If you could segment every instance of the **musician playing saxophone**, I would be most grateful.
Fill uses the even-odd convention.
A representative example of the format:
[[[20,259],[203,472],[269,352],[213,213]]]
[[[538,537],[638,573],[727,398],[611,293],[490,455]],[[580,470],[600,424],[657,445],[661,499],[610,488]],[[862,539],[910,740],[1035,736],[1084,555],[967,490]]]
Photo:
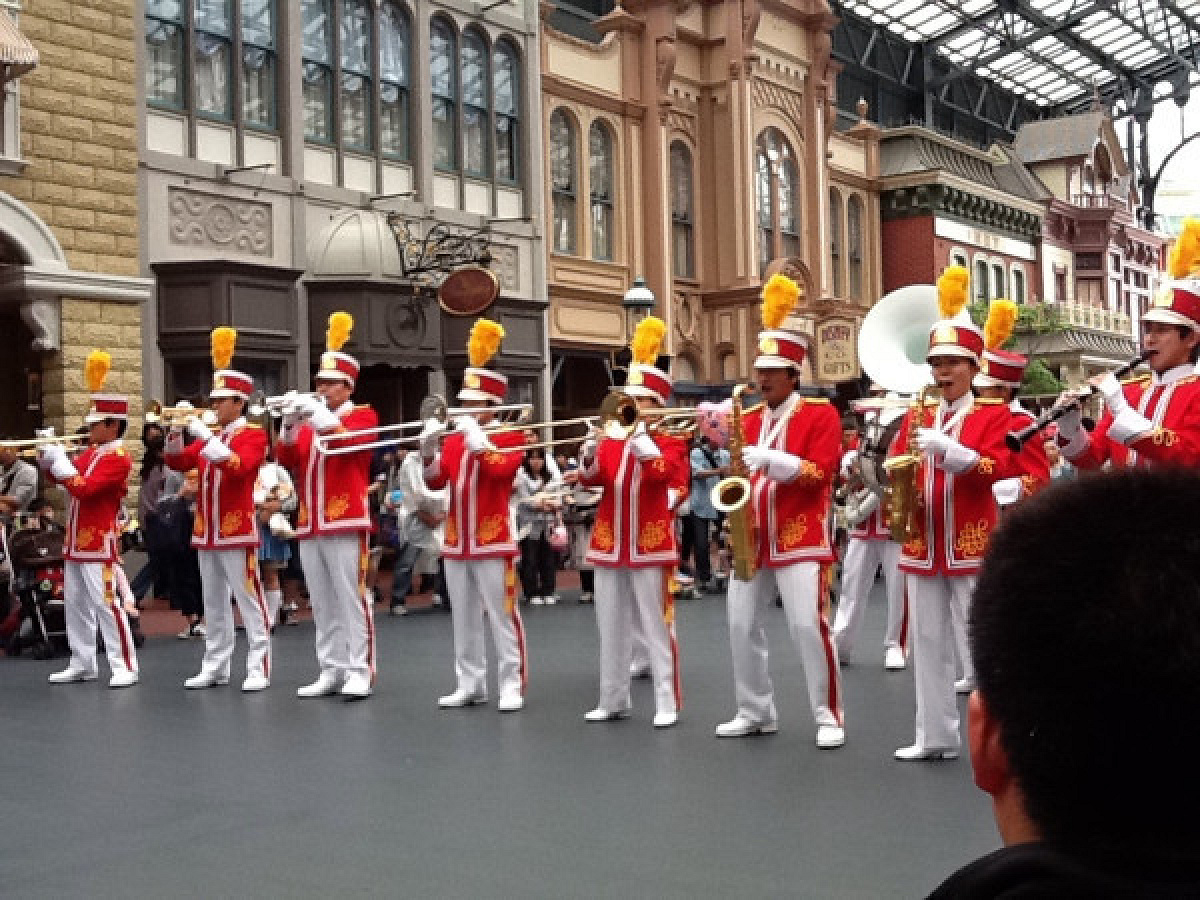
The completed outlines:
[[[595,605],[601,652],[600,703],[584,715],[587,722],[600,722],[628,717],[631,705],[630,676],[635,619],[640,625],[639,631],[653,677],[656,710],[653,723],[656,728],[669,728],[677,723],[681,697],[673,598],[666,584],[678,561],[673,507],[689,481],[686,445],[682,439],[661,433],[652,434],[640,420],[630,436],[607,436],[596,446],[584,446],[579,479],[583,485],[603,488],[586,560],[595,566]],[[666,326],[654,316],[640,322],[631,345],[633,360],[624,390],[643,410],[664,406],[673,386],[669,375],[655,366]]]
[[[1073,407],[1059,419],[1058,443],[1064,456],[1080,469],[1096,469],[1108,461],[1121,467],[1153,464],[1200,465],[1200,383],[1195,370],[1200,351],[1200,220],[1187,220],[1167,269],[1177,281],[1141,318],[1142,344],[1152,373],[1121,384],[1112,373],[1093,380],[1092,385],[1102,396],[1107,411],[1092,434],[1083,429],[1079,398],[1091,390],[1065,392],[1059,402]]]
[[[828,566],[834,561],[830,527],[832,484],[840,460],[841,419],[826,398],[804,398],[796,393],[806,349],[802,335],[779,329],[800,296],[797,284],[784,276],[773,276],[763,291],[763,321],[768,329],[760,334],[754,373],[766,407],[745,414],[742,459],[751,474],[752,515],[757,522],[756,571],[748,581],[730,580],[727,603],[737,705],[735,718],[716,727],[717,737],[740,737],[777,731],[777,715],[769,673],[765,621],[767,610],[777,594],[781,596],[790,632],[803,662],[810,706],[816,723],[818,748],[834,748],[845,744],[839,665],[823,602],[827,587]]]
[[[912,620],[912,656],[916,695],[915,742],[894,752],[898,760],[952,759],[958,755],[961,743],[955,688],[955,616],[965,622],[970,598],[985,548],[998,517],[991,487],[996,481],[1017,473],[1004,441],[1012,416],[1002,399],[974,399],[970,389],[984,350],[984,336],[965,311],[968,275],[965,267],[950,267],[938,281],[939,304],[944,318],[931,328],[927,356],[941,400],[910,409],[892,445],[892,455],[899,455],[915,445],[922,459],[917,472],[915,526],[903,548],[899,569],[905,573]],[[969,658],[963,658],[964,678],[974,677]]]

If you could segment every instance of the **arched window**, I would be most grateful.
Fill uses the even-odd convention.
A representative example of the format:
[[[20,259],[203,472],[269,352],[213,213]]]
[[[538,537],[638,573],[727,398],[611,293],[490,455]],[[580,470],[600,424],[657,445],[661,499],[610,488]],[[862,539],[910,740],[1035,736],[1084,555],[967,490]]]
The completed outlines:
[[[274,129],[276,124],[276,0],[145,0],[144,34],[146,55],[145,88],[148,103],[155,108],[192,112],[198,116],[261,129]]]
[[[368,153],[372,148],[373,129],[372,114],[374,103],[371,78],[374,53],[372,10],[368,0],[341,0],[341,31],[340,118],[342,147]]]
[[[613,145],[609,129],[600,122],[593,122],[589,129],[589,160],[592,248],[592,258],[600,260],[612,260],[614,243],[614,195],[613,172]]]
[[[670,171],[673,274],[678,277],[695,278],[694,245],[694,206],[692,156],[687,146],[682,141],[674,141],[670,148]]]
[[[435,19],[431,24],[430,37],[433,140],[433,162],[435,169],[446,171],[458,171],[457,127],[457,58],[455,33],[442,19]]]
[[[831,187],[829,195],[829,222],[830,234],[829,252],[832,292],[834,297],[843,297],[843,268],[844,264],[843,255],[844,242],[843,233],[843,203],[841,195],[837,189]]]
[[[801,213],[802,198],[795,153],[789,142],[777,128],[768,128],[760,133],[756,141],[755,174],[755,194],[760,274],[764,273],[769,263],[776,258],[800,255],[802,222]]]
[[[859,194],[851,194],[847,207],[848,274],[849,297],[855,299],[863,299],[864,211],[863,202]]]
[[[572,254],[576,253],[576,234],[577,156],[575,127],[572,121],[562,109],[557,109],[551,114],[549,129],[553,216],[553,248],[556,252]]]
[[[987,262],[982,259],[977,259],[974,265],[974,277],[975,297],[976,301],[987,301],[989,298],[988,290],[989,286],[989,274]]]
[[[500,41],[495,45],[493,59],[493,89],[495,124],[495,176],[498,181],[515,184],[519,179],[519,139],[520,135],[519,112],[520,75],[516,52],[508,42]]]
[[[332,127],[333,115],[332,89],[333,77],[333,26],[330,11],[330,0],[302,0],[303,32],[303,53],[302,72],[305,118],[305,135],[307,139],[330,144],[334,139]]]
[[[402,159],[410,158],[409,116],[410,102],[411,30],[407,16],[398,3],[385,2],[380,9],[380,117],[381,151],[386,156]]]
[[[462,117],[463,167],[465,174],[483,178],[491,177],[489,143],[490,134],[489,113],[489,67],[488,51],[483,39],[473,28],[463,34],[460,66],[462,89]]]
[[[1003,263],[993,263],[992,268],[992,272],[993,284],[991,298],[1003,298],[1008,296],[1006,272]]]

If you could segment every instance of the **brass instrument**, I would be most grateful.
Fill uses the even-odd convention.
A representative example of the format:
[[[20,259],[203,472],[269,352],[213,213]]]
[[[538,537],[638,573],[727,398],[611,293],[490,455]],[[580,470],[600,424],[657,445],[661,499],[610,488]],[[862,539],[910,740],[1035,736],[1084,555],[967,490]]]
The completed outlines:
[[[160,401],[154,400],[146,408],[144,414],[144,422],[166,428],[184,427],[191,418],[198,418],[215,431],[218,427],[215,414],[211,409],[194,408],[191,404],[183,403],[168,407],[164,406]]]
[[[917,517],[920,513],[918,501],[921,489],[921,458],[916,441],[918,428],[922,427],[924,411],[927,399],[934,388],[926,384],[917,394],[911,407],[908,441],[905,453],[885,460],[883,467],[888,476],[888,484],[884,491],[884,500],[887,505],[890,532],[893,541],[904,545],[919,536]]]
[[[71,434],[63,435],[45,434],[29,439],[0,441],[0,447],[16,451],[16,455],[23,459],[32,459],[37,457],[40,449],[52,444],[63,446],[65,450],[72,452],[82,449],[89,439],[87,434]]]
[[[740,384],[733,389],[729,426],[730,475],[720,480],[711,490],[711,500],[715,508],[727,515],[733,558],[734,577],[743,582],[750,581],[756,572],[757,526],[750,503],[752,487],[742,455],[745,440],[741,394],[748,390],[748,385]]]
[[[287,414],[299,399],[304,398],[319,399],[319,394],[313,392],[299,393],[293,390],[280,395],[264,396],[257,394],[252,398],[247,408],[247,413],[252,416],[259,417],[266,415],[277,418]]]
[[[600,410],[601,429],[606,436],[616,440],[625,440],[633,434],[639,423],[644,424],[649,432],[690,438],[696,429],[697,408],[685,407],[641,409],[633,397],[621,391],[612,391],[605,397]]]

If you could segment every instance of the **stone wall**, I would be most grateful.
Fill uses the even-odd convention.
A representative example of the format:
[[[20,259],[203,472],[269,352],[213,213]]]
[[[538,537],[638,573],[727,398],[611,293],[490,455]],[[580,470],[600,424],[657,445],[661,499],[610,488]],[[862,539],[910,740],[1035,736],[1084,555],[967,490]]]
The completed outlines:
[[[134,18],[134,0],[35,0],[20,13],[20,28],[39,50],[40,65],[20,80],[21,154],[29,166],[19,175],[0,177],[0,189],[23,202],[54,232],[73,270],[125,276],[140,275],[137,172],[136,41],[142,33]],[[46,424],[69,430],[77,427],[88,403],[81,367],[90,349],[104,349],[113,354],[114,364],[106,389],[129,394],[132,408],[141,412],[140,308],[136,304],[63,298],[61,351],[43,360],[43,405]]]

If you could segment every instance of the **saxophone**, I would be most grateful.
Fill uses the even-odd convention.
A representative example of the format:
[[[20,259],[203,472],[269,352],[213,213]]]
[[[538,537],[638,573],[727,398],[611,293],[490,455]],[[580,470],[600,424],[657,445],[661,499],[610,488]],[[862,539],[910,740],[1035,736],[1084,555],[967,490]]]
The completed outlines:
[[[926,400],[932,388],[925,385],[917,394],[911,407],[907,448],[904,454],[887,459],[882,465],[889,478],[884,497],[887,506],[890,532],[892,540],[900,544],[905,544],[919,537],[918,520],[918,502],[920,491],[921,458],[916,441],[917,428],[921,427]]]
[[[742,456],[745,439],[742,417],[742,393],[749,389],[745,384],[735,386],[732,395],[729,430],[730,475],[720,480],[711,490],[711,500],[715,508],[727,515],[733,556],[734,577],[741,581],[751,581],[756,571],[757,530],[751,505],[752,486]]]

